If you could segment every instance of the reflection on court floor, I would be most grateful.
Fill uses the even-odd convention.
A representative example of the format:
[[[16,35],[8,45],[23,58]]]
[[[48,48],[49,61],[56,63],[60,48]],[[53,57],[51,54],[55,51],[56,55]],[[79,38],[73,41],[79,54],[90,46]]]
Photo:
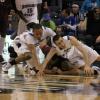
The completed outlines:
[[[10,77],[7,75],[1,74],[0,77],[0,100],[100,100],[100,77],[90,77],[74,76],[70,76],[52,75],[45,75],[44,77],[28,76],[29,75],[21,76]]]

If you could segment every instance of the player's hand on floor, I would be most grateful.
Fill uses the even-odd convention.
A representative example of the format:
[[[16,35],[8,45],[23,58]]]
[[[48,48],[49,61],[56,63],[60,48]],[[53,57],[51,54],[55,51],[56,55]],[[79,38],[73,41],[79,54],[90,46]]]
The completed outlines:
[[[90,67],[89,66],[85,66],[84,68],[84,72],[86,76],[92,76],[94,74],[94,70]]]

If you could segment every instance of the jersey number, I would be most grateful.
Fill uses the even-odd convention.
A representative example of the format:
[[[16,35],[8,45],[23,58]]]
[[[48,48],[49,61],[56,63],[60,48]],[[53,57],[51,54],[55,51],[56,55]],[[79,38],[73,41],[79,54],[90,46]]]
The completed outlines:
[[[27,14],[31,14],[33,11],[33,9],[32,8],[28,8],[27,10]]]

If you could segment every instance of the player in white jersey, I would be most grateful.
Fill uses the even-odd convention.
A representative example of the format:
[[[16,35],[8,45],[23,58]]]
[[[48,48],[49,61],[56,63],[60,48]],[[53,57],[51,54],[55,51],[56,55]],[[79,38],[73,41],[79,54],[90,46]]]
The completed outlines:
[[[51,52],[48,53],[50,54],[48,54],[43,66],[44,66],[44,70],[48,62],[52,57],[55,53],[56,54],[64,58],[65,59],[69,60],[73,66],[73,67],[71,66],[69,66],[73,68],[71,69],[77,69],[80,74],[80,71],[83,71],[85,75],[93,75],[95,71],[93,70],[97,70],[98,74],[100,74],[100,68],[96,67],[91,67],[93,63],[93,62],[98,61],[100,61],[100,56],[96,51],[89,47],[84,44],[76,39],[75,37],[71,36],[66,36],[62,37],[58,35],[55,35],[53,39],[54,44],[54,48],[52,48]],[[42,69],[41,73],[43,71]],[[73,74],[72,72],[71,74]]]
[[[38,17],[38,5],[42,3],[42,0],[15,0],[15,4],[16,8],[14,7],[16,12],[20,17],[21,18],[19,22],[18,28],[18,32],[16,33],[20,34],[26,30],[26,24],[32,22],[38,23],[39,22]],[[12,2],[14,2],[13,0]]]
[[[14,39],[14,43],[12,44],[14,44],[14,48],[18,55],[18,57],[11,61],[7,63],[7,65],[2,68],[4,69],[2,70],[7,71],[11,66],[23,61],[27,60],[28,63],[32,70],[33,66],[34,67],[39,70],[41,65],[38,58],[36,54],[39,54],[35,52],[38,52],[39,46],[42,47],[43,45],[43,48],[45,44],[46,46],[46,39],[49,35],[49,37],[53,37],[56,33],[54,32],[49,28],[45,28],[40,25],[40,24],[31,23],[27,26],[32,28],[32,33],[31,31],[27,31],[23,33],[19,36],[18,36]]]

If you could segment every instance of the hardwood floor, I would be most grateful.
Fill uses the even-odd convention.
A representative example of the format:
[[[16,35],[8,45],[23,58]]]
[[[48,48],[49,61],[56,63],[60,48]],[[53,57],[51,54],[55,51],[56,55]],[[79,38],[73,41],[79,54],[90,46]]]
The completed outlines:
[[[16,76],[12,78],[7,75],[5,75],[1,74],[0,77],[0,100],[100,100],[100,77],[90,77],[74,76],[70,76],[52,75],[47,75],[43,77],[29,76]]]

